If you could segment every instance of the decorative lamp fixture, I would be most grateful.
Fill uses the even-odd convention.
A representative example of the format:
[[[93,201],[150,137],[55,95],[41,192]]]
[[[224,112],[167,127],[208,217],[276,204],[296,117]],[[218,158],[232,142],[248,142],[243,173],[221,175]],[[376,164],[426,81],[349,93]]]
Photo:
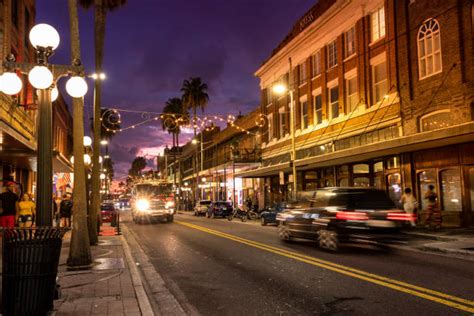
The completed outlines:
[[[21,91],[22,87],[22,82],[21,80],[16,73],[12,72],[5,72],[2,76],[2,92],[3,92],[8,95],[13,95],[17,94]]]
[[[59,91],[58,91],[57,87],[53,87],[51,91],[51,100],[52,102],[56,101],[59,95]]]
[[[29,81],[32,85],[34,87],[37,89],[45,89],[50,87],[53,82],[53,75],[49,69],[45,66],[36,66],[29,72],[28,77]]]
[[[104,173],[101,173],[100,175],[100,179],[103,180],[105,180],[106,176]]]
[[[84,136],[83,141],[83,145],[86,147],[88,147],[92,145],[92,141],[91,137],[87,136]]]
[[[33,47],[38,48],[49,48],[54,50],[59,46],[60,40],[59,34],[54,27],[44,23],[42,24],[38,24],[33,27],[30,31],[29,36],[30,41]]]
[[[83,78],[79,76],[73,76],[67,81],[66,85],[66,89],[69,95],[75,98],[80,98],[84,96],[87,92],[88,89],[87,84]]]

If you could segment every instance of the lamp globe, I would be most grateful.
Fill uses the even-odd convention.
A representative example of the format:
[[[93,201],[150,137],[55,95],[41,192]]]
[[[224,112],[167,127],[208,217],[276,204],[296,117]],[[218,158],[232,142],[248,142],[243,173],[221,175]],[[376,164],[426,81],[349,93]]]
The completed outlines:
[[[87,84],[83,78],[79,76],[73,76],[67,81],[66,86],[66,90],[71,97],[78,98],[82,97],[86,94],[88,89]]]
[[[53,51],[58,47],[60,40],[59,34],[55,28],[47,24],[42,23],[36,25],[30,30],[29,37],[32,46],[36,48],[41,47],[45,48],[50,47]]]
[[[45,66],[36,66],[29,72],[28,77],[29,81],[32,85],[34,87],[37,89],[45,89],[49,87],[50,87],[53,82],[53,75],[49,69]]]
[[[1,83],[2,81],[2,92],[3,92],[8,95],[13,95],[17,94],[21,91],[22,87],[22,82],[21,80],[16,73],[10,72],[5,72],[2,76]]]

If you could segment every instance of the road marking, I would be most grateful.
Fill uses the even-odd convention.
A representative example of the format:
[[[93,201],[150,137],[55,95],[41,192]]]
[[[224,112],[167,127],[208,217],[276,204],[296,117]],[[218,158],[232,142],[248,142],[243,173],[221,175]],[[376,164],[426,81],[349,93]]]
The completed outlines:
[[[474,301],[469,300],[450,295],[404,282],[370,273],[361,270],[338,264],[328,261],[308,256],[295,252],[254,241],[201,226],[181,221],[174,221],[178,224],[207,233],[231,240],[269,252],[273,253],[312,265],[316,266],[342,274],[366,281],[419,297],[467,312],[474,313]]]

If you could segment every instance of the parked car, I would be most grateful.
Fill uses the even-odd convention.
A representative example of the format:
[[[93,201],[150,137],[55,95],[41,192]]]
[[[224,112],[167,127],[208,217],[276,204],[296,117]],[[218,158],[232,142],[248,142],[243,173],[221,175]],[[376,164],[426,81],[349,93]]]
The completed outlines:
[[[210,206],[212,202],[211,200],[201,200],[197,202],[194,208],[194,214],[195,216],[206,215]]]
[[[277,219],[276,221],[277,214],[283,211],[283,210],[293,208],[291,204],[293,202],[277,202],[272,205],[272,206],[264,208],[260,213],[260,217],[261,225],[264,226],[271,224],[278,224]]]
[[[310,199],[302,202],[302,206],[297,208],[284,210],[277,215],[276,219],[279,223],[279,238],[288,242],[294,238],[300,238],[316,240],[321,248],[333,251],[337,251],[341,243],[354,242],[370,242],[374,243],[394,241],[401,238],[397,233],[403,227],[408,225],[410,220],[414,220],[414,216],[398,209],[386,193],[382,190],[367,188],[327,188],[316,190]]]
[[[208,209],[207,216],[209,218],[222,217],[226,217],[232,214],[233,212],[233,207],[231,203],[226,201],[216,201],[212,202]]]
[[[101,218],[102,222],[104,222],[115,223],[115,222],[117,218],[117,211],[115,207],[113,202],[103,202],[105,203],[101,203]]]

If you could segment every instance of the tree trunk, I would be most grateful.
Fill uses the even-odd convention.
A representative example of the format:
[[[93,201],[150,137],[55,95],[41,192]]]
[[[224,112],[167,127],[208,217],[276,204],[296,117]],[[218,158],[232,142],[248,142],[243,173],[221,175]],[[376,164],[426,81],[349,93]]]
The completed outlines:
[[[176,147],[179,148],[179,130],[176,134]]]
[[[97,233],[97,217],[100,211],[100,176],[101,170],[99,161],[101,134],[101,86],[102,86],[100,78],[95,80],[94,107],[93,136],[93,153],[94,153],[92,161],[93,166],[92,173],[92,200],[89,221],[89,234],[91,244],[97,244],[98,240]],[[98,76],[102,72],[102,68],[104,44],[106,18],[106,14],[102,4],[102,0],[95,0],[95,5],[94,9],[95,15],[95,31],[94,35],[95,41],[95,71]]]
[[[72,98],[73,108],[73,143],[74,165],[74,183],[73,208],[74,220],[72,228],[72,233],[69,256],[67,262],[68,266],[87,266],[92,262],[90,248],[87,221],[86,190],[86,182],[84,160],[84,149],[83,145],[84,129],[84,98]],[[80,57],[80,47],[79,26],[76,0],[68,0],[68,4],[70,17],[71,59],[73,64]]]

